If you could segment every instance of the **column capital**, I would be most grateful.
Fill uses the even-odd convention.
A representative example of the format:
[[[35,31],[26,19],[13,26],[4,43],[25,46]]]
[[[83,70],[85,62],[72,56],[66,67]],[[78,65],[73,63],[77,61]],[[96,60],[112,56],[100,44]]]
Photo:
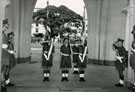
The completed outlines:
[[[11,3],[11,1],[9,0],[3,0],[3,7],[1,8],[5,8],[8,7]]]

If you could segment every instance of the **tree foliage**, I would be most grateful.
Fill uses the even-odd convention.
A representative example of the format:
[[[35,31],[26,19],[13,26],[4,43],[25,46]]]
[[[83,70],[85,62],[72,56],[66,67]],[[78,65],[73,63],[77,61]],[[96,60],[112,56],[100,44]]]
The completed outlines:
[[[44,9],[39,10],[33,14],[33,18],[36,23],[41,22],[41,18],[42,19],[44,20],[42,21],[46,28],[46,26],[49,26],[51,29],[52,33],[58,33],[59,29],[62,25],[66,23],[73,22],[75,23],[75,26],[80,26],[81,22],[80,24],[81,21],[82,23],[83,17],[78,14],[77,14],[73,11],[62,5],[59,7],[54,6],[50,5],[48,6]]]

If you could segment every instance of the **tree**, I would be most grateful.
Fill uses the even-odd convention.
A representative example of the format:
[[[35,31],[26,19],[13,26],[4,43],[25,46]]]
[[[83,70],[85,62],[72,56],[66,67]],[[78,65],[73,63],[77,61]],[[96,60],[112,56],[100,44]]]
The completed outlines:
[[[51,31],[51,36],[53,37],[59,33],[60,31],[61,33],[60,28],[61,28],[63,24],[67,23],[74,22],[76,27],[80,26],[83,19],[83,17],[78,14],[77,14],[73,11],[62,5],[59,7],[57,7],[50,5],[45,8],[46,9],[39,10],[33,14],[33,18],[36,23],[44,22],[43,23],[47,31],[47,26],[50,27]],[[40,20],[42,19],[43,21]]]

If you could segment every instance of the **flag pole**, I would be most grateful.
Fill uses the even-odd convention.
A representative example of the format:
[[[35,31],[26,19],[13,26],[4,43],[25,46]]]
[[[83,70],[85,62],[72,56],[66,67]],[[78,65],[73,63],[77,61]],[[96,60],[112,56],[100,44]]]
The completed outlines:
[[[49,34],[48,27],[47,22],[48,24],[48,20],[49,10],[48,8],[49,4],[49,0],[47,0],[47,13],[46,18],[47,16],[46,28],[46,35],[44,35],[50,37],[48,36]],[[44,38],[44,40],[45,40],[45,39]]]
[[[84,6],[83,18],[82,23],[83,27],[82,28],[82,39],[84,42],[85,38],[85,31],[86,33],[85,24],[85,11],[86,7]]]

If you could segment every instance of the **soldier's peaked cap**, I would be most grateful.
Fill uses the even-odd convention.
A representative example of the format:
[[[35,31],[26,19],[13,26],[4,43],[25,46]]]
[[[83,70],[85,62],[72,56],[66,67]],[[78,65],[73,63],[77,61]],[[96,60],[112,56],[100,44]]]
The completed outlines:
[[[14,31],[10,32],[7,34],[8,36],[13,35],[14,37],[14,32],[12,32]]]
[[[135,24],[133,27],[133,31],[131,33],[133,34],[135,30]]]
[[[122,39],[118,38],[118,42],[122,42],[123,44],[124,40]]]
[[[3,20],[3,24],[8,24],[8,19],[4,19],[6,20]]]

